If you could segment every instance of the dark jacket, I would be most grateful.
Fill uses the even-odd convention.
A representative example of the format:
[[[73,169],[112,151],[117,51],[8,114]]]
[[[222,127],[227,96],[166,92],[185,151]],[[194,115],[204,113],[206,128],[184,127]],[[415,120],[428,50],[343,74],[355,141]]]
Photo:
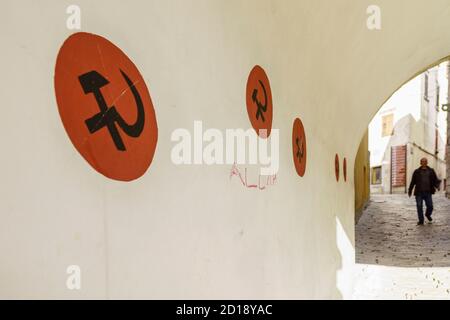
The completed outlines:
[[[433,168],[427,167],[427,169],[425,169],[419,168],[414,171],[408,193],[411,195],[413,190],[414,189],[415,189],[414,194],[415,196],[419,195],[417,194],[424,191],[421,188],[420,174],[421,174],[420,170],[429,170],[429,178],[430,176],[429,182],[430,184],[427,189],[433,194],[440,188],[440,184],[441,182],[438,178]]]

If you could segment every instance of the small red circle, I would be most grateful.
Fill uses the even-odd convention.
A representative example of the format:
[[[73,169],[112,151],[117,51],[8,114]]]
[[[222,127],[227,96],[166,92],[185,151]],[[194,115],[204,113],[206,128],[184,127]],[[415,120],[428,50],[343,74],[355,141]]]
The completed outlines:
[[[292,137],[293,159],[296,171],[299,176],[302,177],[305,175],[307,160],[307,144],[305,132],[303,124],[301,120],[298,117],[294,122],[293,126]]]
[[[340,163],[339,156],[340,155],[336,154],[335,159],[335,170],[336,180],[339,181],[340,177]]]
[[[257,134],[262,138],[266,138],[270,137],[272,128],[273,114],[273,108],[272,95],[270,83],[267,75],[263,68],[259,66],[255,66],[249,74],[246,90],[246,98],[247,110],[250,121]]]
[[[344,181],[347,182],[347,160],[348,159],[344,158],[343,163],[343,171]]]
[[[60,117],[67,133],[74,146],[83,157],[95,170],[109,178],[121,181],[130,181],[141,177],[149,167],[153,159],[157,143],[158,135],[156,116],[150,94],[143,78],[135,65],[118,47],[103,37],[87,33],[77,33],[70,36],[64,43],[59,51],[56,63],[54,80],[55,92]]]

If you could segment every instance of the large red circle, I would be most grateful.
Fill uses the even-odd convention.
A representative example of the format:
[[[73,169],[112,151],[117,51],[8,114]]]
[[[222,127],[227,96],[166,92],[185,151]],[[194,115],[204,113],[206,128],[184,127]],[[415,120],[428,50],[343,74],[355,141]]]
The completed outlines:
[[[246,98],[247,110],[250,121],[257,134],[262,138],[266,138],[270,137],[272,128],[273,114],[273,108],[271,86],[267,75],[261,66],[255,66],[250,73],[248,79],[246,90]]]
[[[74,146],[83,157],[95,170],[109,178],[121,181],[132,181],[142,176],[148,169],[153,159],[157,143],[158,135],[157,123],[153,104],[146,84],[138,69],[124,52],[102,36],[86,33],[77,33],[70,36],[61,47],[56,62],[54,82],[56,98],[60,117],[67,133]]]
[[[299,176],[302,177],[305,175],[307,160],[307,144],[305,132],[303,124],[301,120],[298,118],[294,120],[293,128],[292,137],[293,159],[296,171]]]

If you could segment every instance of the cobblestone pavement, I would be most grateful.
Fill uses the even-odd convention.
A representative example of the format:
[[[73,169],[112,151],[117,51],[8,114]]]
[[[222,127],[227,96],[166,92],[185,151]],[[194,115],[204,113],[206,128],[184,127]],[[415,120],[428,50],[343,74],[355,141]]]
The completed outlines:
[[[435,207],[434,224],[421,226],[416,226],[417,218],[414,200],[404,195],[388,195],[383,196],[373,195],[371,204],[367,209],[356,227],[356,264],[354,272],[354,284],[353,299],[450,299],[450,201],[441,195],[434,197]]]
[[[359,300],[439,300],[450,300],[450,268],[409,268],[389,267],[373,265],[363,265],[359,264],[354,271],[354,287],[352,299]]]
[[[416,226],[418,220],[414,198],[409,198],[405,195],[372,195],[371,203],[364,213],[356,227],[356,262],[362,264],[369,264],[400,267],[450,267],[450,201],[440,194],[434,197],[435,210],[433,214],[433,224],[426,224],[422,226]]]

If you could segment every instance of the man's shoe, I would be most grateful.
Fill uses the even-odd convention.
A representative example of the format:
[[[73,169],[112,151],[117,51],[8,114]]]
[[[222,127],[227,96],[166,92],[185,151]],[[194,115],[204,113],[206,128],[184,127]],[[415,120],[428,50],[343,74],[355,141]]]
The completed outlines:
[[[433,220],[431,216],[430,215],[426,215],[426,219],[427,218],[429,222],[432,222]]]
[[[424,222],[420,222],[420,221],[416,224],[419,226],[423,226],[424,224]]]

